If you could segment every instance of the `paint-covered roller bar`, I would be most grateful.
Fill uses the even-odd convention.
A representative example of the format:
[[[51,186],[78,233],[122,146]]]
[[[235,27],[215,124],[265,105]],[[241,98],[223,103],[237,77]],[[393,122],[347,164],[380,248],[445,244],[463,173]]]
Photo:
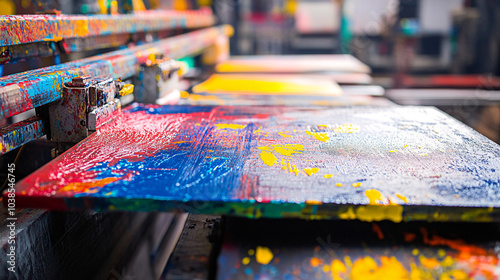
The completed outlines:
[[[33,117],[26,120],[17,123],[5,128],[0,129],[0,154],[4,154],[21,146],[33,140],[41,137],[45,135],[45,131],[44,126],[42,120],[36,117]]]
[[[178,58],[197,53],[214,44],[218,36],[231,32],[231,26],[221,26],[203,29],[151,43],[71,62],[25,72],[0,78],[0,118],[6,118],[57,100],[61,97],[61,88],[63,83],[69,81],[74,77],[88,75],[92,78],[127,78],[139,73],[140,63],[145,63],[151,54],[162,54],[170,58]]]
[[[90,16],[74,15],[28,15],[0,16],[0,28],[2,35],[0,38],[0,46],[8,46],[20,44],[49,41],[60,41],[64,39],[116,34],[126,33],[149,32],[169,29],[182,28],[198,28],[212,26],[215,22],[214,15],[210,9],[203,9],[199,10],[177,11],[162,10],[156,11],[143,11],[125,15],[94,15]]]

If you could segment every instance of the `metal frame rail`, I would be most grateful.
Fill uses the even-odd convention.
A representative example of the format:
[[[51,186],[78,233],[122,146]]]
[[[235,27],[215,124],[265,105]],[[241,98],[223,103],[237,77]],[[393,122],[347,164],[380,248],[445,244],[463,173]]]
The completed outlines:
[[[206,48],[214,44],[218,36],[230,33],[230,26],[218,26],[195,31],[155,42],[66,63],[7,76],[0,78],[0,120],[55,101],[61,98],[61,90],[63,83],[70,81],[74,77],[88,75],[92,78],[128,78],[139,73],[140,65],[147,62],[151,55],[163,55],[170,58],[181,58],[188,55],[199,53]],[[11,127],[0,130],[0,153],[3,154],[43,135],[44,127],[40,127],[41,122],[31,120],[23,125],[15,124]]]

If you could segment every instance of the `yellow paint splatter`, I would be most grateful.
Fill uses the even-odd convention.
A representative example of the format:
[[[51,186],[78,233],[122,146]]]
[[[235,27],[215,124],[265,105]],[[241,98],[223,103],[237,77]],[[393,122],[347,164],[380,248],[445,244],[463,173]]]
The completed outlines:
[[[354,183],[353,182],[352,187],[359,187],[363,184],[360,182],[356,182],[358,183]]]
[[[300,144],[288,144],[280,145],[282,144],[278,144],[276,145],[270,145],[272,146],[274,151],[282,155],[287,156],[293,156],[293,154],[298,153],[302,153],[303,149],[304,151],[304,146]]]
[[[351,206],[347,211],[343,213],[339,213],[339,218],[346,220],[358,219],[361,221],[371,222],[375,221],[390,220],[397,223],[401,222],[402,220],[403,207],[400,205],[368,205],[366,206],[360,206],[355,209]]]
[[[340,133],[357,133],[361,130],[360,129],[358,126],[351,124],[344,124],[332,130],[335,132]]]
[[[333,177],[333,175],[331,174],[326,174],[325,173],[324,178],[328,179]]]
[[[438,252],[438,256],[442,258],[442,257],[446,256],[446,251],[442,249],[439,249]]]
[[[344,185],[341,183],[336,183],[337,188],[338,187],[342,187]]]
[[[258,246],[256,250],[256,261],[261,264],[266,265],[270,263],[273,258],[273,254],[269,248],[265,247]]]
[[[340,213],[339,216],[342,219],[347,220],[351,220],[356,219],[356,215],[354,211],[352,206],[350,207],[349,207],[347,211],[343,213]]]
[[[388,152],[393,153],[398,152],[398,150],[391,150]]]
[[[448,267],[453,265],[454,263],[454,261],[452,257],[450,256],[446,256],[442,262],[441,265],[444,267]]]
[[[330,271],[330,266],[328,265],[324,265],[322,268],[322,270],[326,273]]]
[[[255,254],[255,250],[253,249],[249,249],[248,251],[248,255],[253,256]]]
[[[248,265],[250,262],[250,258],[248,257],[246,257],[242,259],[242,264],[244,265]]]
[[[310,135],[314,136],[317,140],[324,142],[326,142],[330,141],[330,138],[329,138],[327,133],[325,132],[314,132],[306,131],[307,134]]]
[[[295,173],[296,176],[298,176],[298,174],[300,171],[295,165],[291,165],[291,163],[288,163],[288,168],[290,173]]]
[[[404,196],[400,194],[396,194],[397,197],[406,203],[408,203],[408,199]]]
[[[413,249],[412,252],[412,254],[416,256],[417,255],[419,254],[419,250],[417,249]]]
[[[283,137],[288,137],[289,138],[293,136],[286,134],[283,132],[278,132],[279,135]]]
[[[344,259],[344,263],[345,263],[347,267],[352,267],[352,262],[350,257],[349,256],[345,256]]]
[[[365,195],[368,197],[370,206],[371,205],[381,205],[385,198],[378,190],[374,189],[368,189],[370,190],[366,190]]]
[[[285,170],[287,170],[287,164],[283,158],[281,164],[282,165],[282,169]]]
[[[394,257],[386,257],[384,256],[380,258],[381,262],[380,266],[370,257],[365,257],[357,260],[353,265],[351,273],[351,280],[369,280],[392,279],[409,279],[409,273],[399,261]]]
[[[316,173],[319,172],[319,168],[305,168],[304,171],[305,171],[307,175],[311,176]]]
[[[367,206],[362,206],[358,208],[356,212],[356,216],[359,220],[364,221],[370,222],[375,221],[390,220],[396,223],[402,222],[403,207],[400,205],[381,206],[375,205],[369,205]]]
[[[347,271],[346,267],[343,262],[337,259],[336,259],[332,261],[331,266],[331,271],[333,279],[341,279],[340,277],[340,273],[343,273]]]
[[[246,127],[246,125],[230,124],[216,124],[217,129],[242,129]]]
[[[265,164],[269,166],[273,166],[277,161],[277,157],[273,154],[270,152],[264,150],[260,153],[260,157],[264,163]]]
[[[261,130],[262,128],[262,126],[260,126],[258,130],[257,128],[257,130],[253,132],[254,134],[263,135],[267,135],[267,132],[265,132]]]

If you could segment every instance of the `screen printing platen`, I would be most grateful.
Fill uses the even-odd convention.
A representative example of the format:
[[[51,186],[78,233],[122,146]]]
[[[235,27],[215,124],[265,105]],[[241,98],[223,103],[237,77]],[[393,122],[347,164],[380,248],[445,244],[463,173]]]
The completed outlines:
[[[16,203],[21,207],[44,208],[62,210],[82,209],[111,210],[168,211],[173,210],[252,217],[296,217],[312,219],[356,219],[364,221],[391,220],[395,222],[415,220],[440,221],[500,221],[500,147],[470,128],[431,107],[340,108],[334,109],[281,107],[221,107],[147,106],[135,104],[125,109],[124,114],[16,185]]]
[[[334,55],[263,55],[241,56],[233,56],[230,59],[216,65],[216,71],[220,73],[300,73],[333,72],[356,73],[370,73],[370,68],[352,55],[336,54]]]

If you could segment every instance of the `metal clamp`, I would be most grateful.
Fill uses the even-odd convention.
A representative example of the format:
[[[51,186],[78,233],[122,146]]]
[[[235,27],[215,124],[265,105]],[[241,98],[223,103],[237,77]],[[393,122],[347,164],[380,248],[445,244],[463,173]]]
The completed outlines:
[[[89,76],[84,76],[75,78],[63,85],[62,98],[58,101],[49,105],[50,140],[58,143],[58,150],[54,155],[61,153],[87,137],[104,124],[109,122],[117,117],[121,112],[121,103],[119,97],[129,94],[133,92],[133,86],[111,78],[102,80],[91,80]]]
[[[151,55],[145,63],[141,65],[139,75],[135,78],[134,82],[136,90],[135,91],[135,101],[146,104],[162,104],[161,100],[167,99],[173,94],[178,93],[179,77],[182,73],[181,65],[178,61],[158,56]]]

